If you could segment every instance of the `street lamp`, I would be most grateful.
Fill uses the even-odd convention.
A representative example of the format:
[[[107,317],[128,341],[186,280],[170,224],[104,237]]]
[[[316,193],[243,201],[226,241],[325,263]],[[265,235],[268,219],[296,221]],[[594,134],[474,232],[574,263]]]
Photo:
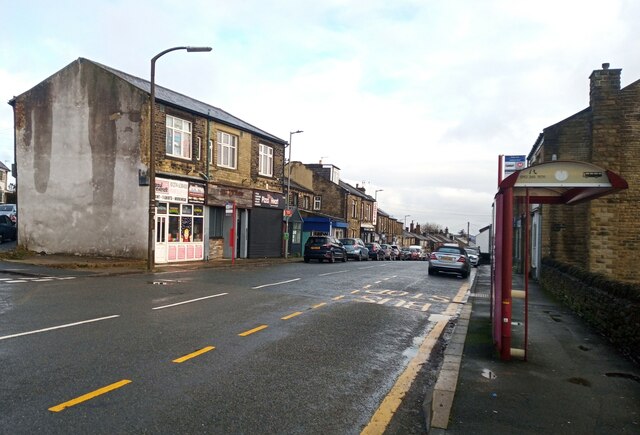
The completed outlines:
[[[412,215],[405,215],[404,218],[404,226],[406,230],[406,221],[407,217],[409,217]]]
[[[210,52],[213,48],[207,47],[180,46],[167,49],[159,53],[151,59],[150,92],[150,117],[149,156],[149,212],[148,247],[147,270],[152,270],[155,260],[155,166],[155,147],[154,140],[155,92],[155,63],[160,57],[169,52],[179,50],[185,50],[188,52]]]
[[[377,189],[379,190],[375,190],[374,195],[376,203],[377,201],[377,193],[380,192],[385,191],[382,189]]]
[[[289,250],[289,241],[288,237],[289,231],[290,206],[290,194],[291,172],[291,152],[292,136],[295,134],[302,133],[302,130],[299,130],[290,132],[290,139],[288,145],[288,168],[287,185],[286,196],[287,212],[285,222],[286,222],[285,235],[285,258],[288,258]]]

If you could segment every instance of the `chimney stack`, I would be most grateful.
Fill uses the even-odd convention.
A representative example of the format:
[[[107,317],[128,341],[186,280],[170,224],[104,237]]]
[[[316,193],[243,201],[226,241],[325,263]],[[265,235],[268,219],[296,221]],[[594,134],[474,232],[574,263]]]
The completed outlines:
[[[605,104],[620,91],[621,81],[621,69],[610,69],[610,63],[602,63],[602,69],[593,71],[589,78],[590,78],[590,107],[593,109],[600,105]]]

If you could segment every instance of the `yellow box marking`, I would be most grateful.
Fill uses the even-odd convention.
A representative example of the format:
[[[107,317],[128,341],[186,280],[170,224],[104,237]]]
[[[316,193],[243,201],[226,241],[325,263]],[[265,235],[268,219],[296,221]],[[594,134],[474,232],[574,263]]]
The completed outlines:
[[[215,349],[215,347],[213,346],[208,346],[204,348],[199,350],[192,353],[176,359],[171,362],[177,363],[181,363],[210,351]]]
[[[244,337],[260,331],[264,329],[268,328],[268,325],[263,325],[259,326],[250,330],[238,334],[239,336]]]
[[[295,317],[300,315],[304,313],[301,312],[295,312],[293,313],[281,318],[281,320],[288,320]]]
[[[327,304],[324,302],[322,303],[317,304],[311,307],[314,309],[319,308]]]
[[[66,402],[60,404],[52,407],[47,410],[54,412],[59,412],[69,407],[71,407],[99,396],[121,387],[132,382],[131,380],[126,380],[126,379],[109,385]]]

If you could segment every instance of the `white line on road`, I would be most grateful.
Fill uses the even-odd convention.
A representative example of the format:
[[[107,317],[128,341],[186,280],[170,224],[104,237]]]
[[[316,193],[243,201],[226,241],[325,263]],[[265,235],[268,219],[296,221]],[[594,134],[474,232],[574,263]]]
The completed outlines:
[[[285,281],[268,284],[252,287],[252,289],[258,289],[271,286],[275,286],[292,282],[298,281],[302,278],[295,278],[297,279],[293,279]]]
[[[326,276],[334,274],[345,273],[349,271],[347,270],[344,270],[340,271],[331,272],[320,274],[317,276]]]
[[[158,310],[177,306],[190,303],[204,300],[221,296],[227,295],[229,293],[220,293],[222,294],[218,294],[204,297],[185,301],[177,303],[152,308],[152,310]]]
[[[5,336],[0,337],[0,341],[1,340],[23,336],[45,332],[53,330],[71,327],[89,323],[116,318],[121,316],[117,315],[109,316],[77,322],[69,324],[61,325],[47,328],[21,333]]]

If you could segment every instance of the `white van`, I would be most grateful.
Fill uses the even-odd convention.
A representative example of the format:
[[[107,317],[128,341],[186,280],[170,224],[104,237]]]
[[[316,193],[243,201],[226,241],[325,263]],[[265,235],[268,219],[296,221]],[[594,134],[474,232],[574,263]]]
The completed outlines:
[[[6,215],[15,223],[17,219],[17,208],[15,204],[0,204],[0,215]]]

